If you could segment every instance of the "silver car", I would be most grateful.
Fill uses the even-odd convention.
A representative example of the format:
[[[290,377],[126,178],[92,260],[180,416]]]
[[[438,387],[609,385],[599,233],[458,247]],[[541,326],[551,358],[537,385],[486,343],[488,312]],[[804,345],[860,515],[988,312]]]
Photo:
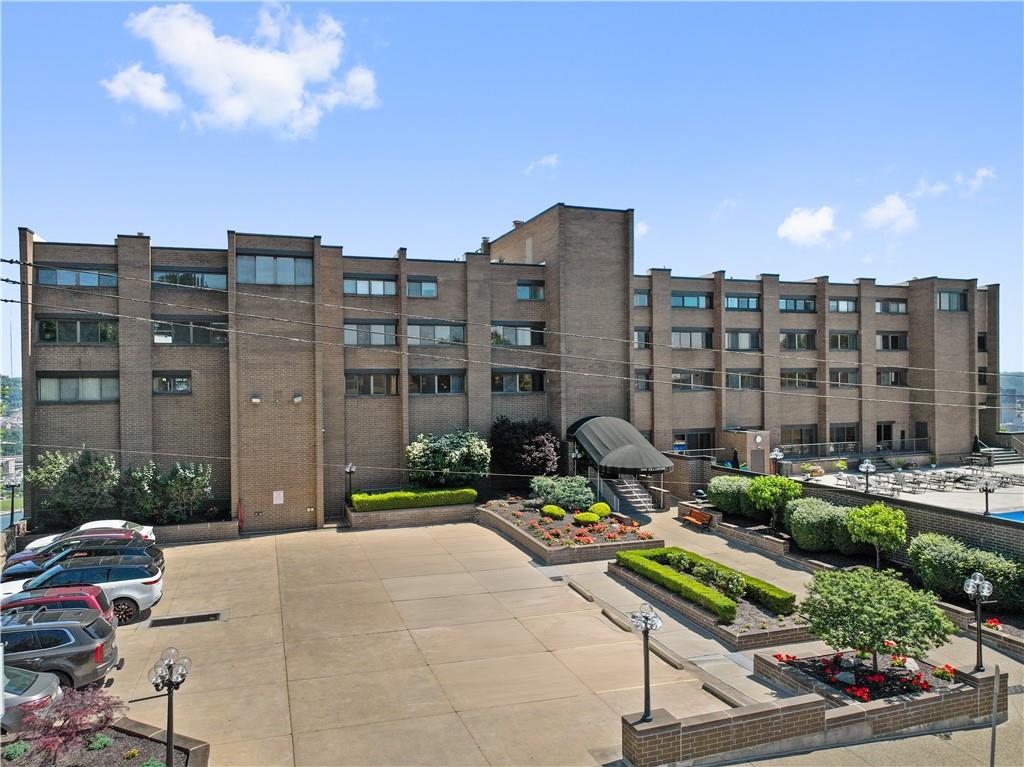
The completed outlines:
[[[49,673],[39,673],[5,665],[3,671],[4,693],[4,711],[2,719],[2,729],[4,733],[18,732],[21,728],[22,718],[26,712],[25,705],[46,702],[51,703],[60,699],[63,694],[57,675]]]

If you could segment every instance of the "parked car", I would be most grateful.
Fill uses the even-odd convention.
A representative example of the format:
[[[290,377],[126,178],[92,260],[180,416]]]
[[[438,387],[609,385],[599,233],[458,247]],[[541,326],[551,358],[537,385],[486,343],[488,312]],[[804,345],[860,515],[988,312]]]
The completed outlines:
[[[3,598],[0,602],[0,611],[6,612],[27,610],[44,606],[51,610],[64,609],[94,609],[99,611],[105,620],[112,624],[116,622],[111,604],[103,590],[99,586],[89,585],[43,588],[25,591]]]
[[[109,519],[107,520],[98,520],[87,522],[69,531],[39,538],[26,545],[26,549],[36,549],[49,544],[56,540],[73,534],[95,529],[112,529],[129,530],[135,532],[148,541],[155,542],[155,534],[152,526],[144,526],[130,521]]]
[[[108,671],[118,663],[115,629],[95,610],[50,610],[40,606],[37,610],[9,612],[0,617],[5,664],[35,672],[48,672],[57,675],[61,686],[78,688],[103,679]]]
[[[112,604],[118,625],[133,623],[142,612],[157,604],[162,596],[162,572],[149,557],[113,557],[83,557],[58,564],[36,577],[29,580],[5,582],[0,585],[3,595],[15,594],[21,591],[57,586],[95,585],[101,587]]]
[[[141,545],[149,542],[133,531],[121,529],[108,529],[104,528],[85,531],[78,533],[69,533],[45,546],[24,550],[8,557],[6,565],[11,565],[28,560],[37,559],[45,560],[62,551],[82,544],[89,541],[136,541]]]
[[[64,695],[57,676],[51,673],[38,673],[13,666],[5,665],[3,671],[4,693],[4,707],[0,728],[4,734],[21,731],[22,719],[27,710],[35,710],[37,705],[43,708],[58,700]]]
[[[45,560],[32,558],[6,567],[0,577],[0,582],[30,578],[41,573],[59,563],[75,558],[105,556],[137,556],[148,557],[163,571],[164,561],[162,550],[154,544],[147,544],[142,539],[138,538],[130,541],[88,541],[77,547],[69,547]]]

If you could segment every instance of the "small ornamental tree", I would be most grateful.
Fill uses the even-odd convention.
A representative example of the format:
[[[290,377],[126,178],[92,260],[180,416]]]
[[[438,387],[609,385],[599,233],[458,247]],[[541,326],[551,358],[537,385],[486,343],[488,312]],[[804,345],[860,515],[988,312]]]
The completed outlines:
[[[92,736],[111,725],[115,719],[125,708],[123,703],[100,688],[88,687],[80,690],[66,689],[62,698],[54,702],[46,701],[24,705],[26,712],[22,719],[21,739],[33,742],[33,751],[45,755],[43,763],[55,766],[59,757],[73,747],[80,746]]]
[[[163,500],[163,515],[166,522],[181,522],[196,514],[202,502],[212,498],[212,472],[210,464],[176,463],[160,482]]]
[[[164,522],[159,511],[162,502],[159,471],[155,463],[150,461],[138,466],[133,467],[122,473],[117,491],[117,501],[122,518],[148,524]]]
[[[875,503],[862,507],[853,509],[847,516],[846,522],[851,538],[856,541],[873,545],[876,553],[876,569],[880,569],[880,561],[881,551],[891,551],[906,543],[907,527],[905,513],[901,510],[892,508],[882,503]]]
[[[541,475],[556,473],[558,469],[560,440],[551,423],[536,419],[515,422],[502,415],[492,424],[490,440],[492,464],[497,472],[516,474]]]
[[[115,492],[121,476],[113,457],[98,455],[88,450],[69,453],[57,451],[49,451],[39,456],[35,465],[26,472],[26,480],[44,492],[40,505],[46,526],[69,528],[77,526],[88,520],[96,517],[99,512],[109,510],[115,506]]]
[[[488,474],[492,452],[486,441],[473,431],[458,431],[442,435],[421,434],[406,449],[407,461],[410,471],[409,477],[412,482],[428,487],[467,486]]]
[[[799,483],[785,477],[770,475],[758,477],[752,480],[746,490],[747,502],[761,514],[766,516],[770,515],[773,529],[778,529],[778,516],[785,508],[787,503],[802,496],[802,487]]]
[[[882,571],[859,568],[853,570],[817,572],[808,588],[808,598],[800,605],[800,613],[807,620],[810,632],[836,650],[852,648],[873,653],[873,670],[878,671],[877,658],[879,651],[919,658],[930,649],[944,645],[956,628],[934,604],[937,598],[932,592],[914,590],[891,570]]]

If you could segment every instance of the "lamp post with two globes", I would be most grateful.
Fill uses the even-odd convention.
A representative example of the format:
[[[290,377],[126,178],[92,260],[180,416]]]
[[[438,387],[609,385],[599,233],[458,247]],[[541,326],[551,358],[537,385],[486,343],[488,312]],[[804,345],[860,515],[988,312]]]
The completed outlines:
[[[191,668],[191,660],[185,656],[181,656],[176,648],[170,647],[163,651],[161,658],[157,661],[148,674],[149,681],[157,692],[167,690],[167,696],[166,758],[165,763],[166,767],[173,767],[174,747],[173,714],[173,694],[184,682]]]
[[[640,722],[652,722],[650,695],[649,633],[662,627],[662,620],[650,604],[645,602],[641,604],[639,610],[631,613],[630,619],[634,627],[642,632],[644,661],[644,710]]]
[[[976,620],[976,665],[974,670],[976,673],[984,671],[982,656],[982,635],[981,606],[987,597],[991,596],[993,592],[993,585],[985,579],[981,573],[975,572],[965,581],[963,587],[968,596],[975,602]]]

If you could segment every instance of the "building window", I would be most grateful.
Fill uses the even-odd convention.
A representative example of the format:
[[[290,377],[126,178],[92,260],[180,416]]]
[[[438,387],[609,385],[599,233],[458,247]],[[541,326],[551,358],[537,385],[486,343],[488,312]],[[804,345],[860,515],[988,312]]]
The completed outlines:
[[[169,374],[155,374],[153,377],[153,393],[158,394],[191,394],[191,374],[177,373]]]
[[[544,281],[526,280],[518,280],[516,287],[516,294],[517,300],[539,301],[543,301],[545,297],[544,285]]]
[[[838,313],[857,313],[857,298],[829,298],[829,312]]]
[[[725,307],[728,310],[756,311],[760,309],[760,297],[756,295],[727,295]]]
[[[396,278],[389,276],[381,277],[350,277],[344,279],[343,288],[345,295],[371,296],[396,296]]]
[[[800,446],[807,447],[815,445],[817,441],[817,425],[783,425],[781,428],[781,442],[790,448],[787,452],[793,455],[799,455],[804,453],[799,448]]]
[[[393,371],[364,372],[356,371],[346,371],[346,396],[376,396],[395,395],[397,391],[397,373]]]
[[[406,284],[406,294],[408,297],[421,298],[437,298],[438,294],[438,285],[436,277],[408,277]]]
[[[852,452],[856,451],[859,438],[859,424],[834,424],[830,426],[830,440],[833,444],[833,448]]]
[[[215,290],[227,290],[227,272],[202,272],[183,270],[153,270],[152,275],[153,282],[163,285],[199,288]]]
[[[653,381],[653,375],[651,370],[636,370],[634,376],[635,390],[639,392],[648,392],[652,391]]]
[[[815,349],[815,331],[784,331],[780,333],[780,349],[785,350],[811,350]]]
[[[855,332],[831,332],[829,338],[829,349],[835,351],[854,351],[858,349],[858,334]]]
[[[409,372],[409,390],[411,395],[458,394],[465,394],[465,373],[421,373]]]
[[[908,335],[904,332],[891,332],[883,331],[876,334],[876,351],[906,351],[908,348]]]
[[[939,291],[937,294],[936,306],[939,311],[967,311],[967,293],[964,291]]]
[[[811,370],[782,370],[780,373],[780,384],[781,388],[816,388],[815,371]]]
[[[859,370],[855,368],[851,369],[842,369],[832,368],[829,372],[829,381],[831,386],[839,387],[856,386],[860,384]]]
[[[677,292],[673,292],[671,298],[671,304],[672,308],[700,309],[707,309],[712,307],[712,299],[711,294]]]
[[[465,325],[449,325],[445,324],[435,325],[427,325],[411,324],[407,326],[408,345],[418,345],[431,346],[457,344],[465,343]]]
[[[224,321],[159,320],[153,322],[153,340],[154,344],[189,345],[224,345],[228,343],[227,334],[228,323]]]
[[[348,346],[396,346],[396,323],[363,323],[345,322],[344,327],[344,344]]]
[[[77,403],[82,402],[115,401],[119,400],[119,380],[115,374],[85,374],[79,375],[38,373],[37,378],[37,394],[39,402]]]
[[[633,299],[633,307],[650,307],[650,290],[634,290]]]
[[[544,346],[544,331],[543,326],[539,326],[529,325],[495,325],[491,327],[491,344],[498,346]]]
[[[977,351],[983,353],[987,352],[987,333],[982,332],[977,334]]]
[[[761,390],[762,386],[762,377],[760,371],[726,371],[725,384],[727,389],[741,390]]]
[[[801,312],[810,313],[816,311],[816,299],[803,297],[779,297],[779,312]]]
[[[893,387],[904,387],[908,385],[908,375],[906,369],[888,368],[877,370],[877,382],[878,386]]]
[[[116,344],[118,340],[118,324],[116,320],[77,320],[55,319],[42,319],[37,321],[37,338],[40,343],[57,344]]]
[[[907,300],[903,299],[881,299],[875,301],[875,311],[879,314],[907,314]]]
[[[705,390],[711,383],[712,371],[672,370],[672,392],[684,392]]]
[[[634,349],[640,349],[638,350],[649,349],[652,347],[652,332],[650,328],[636,327],[633,332],[633,343]]]
[[[88,269],[35,267],[37,285],[92,287],[117,287],[117,273],[102,271],[96,271]]]
[[[981,366],[977,370],[978,387],[988,387],[988,370],[987,366]]]
[[[760,331],[728,331],[726,334],[726,350],[758,350],[761,348]]]
[[[674,328],[671,333],[671,344],[673,348],[682,349],[707,349],[712,347],[712,340],[713,334],[711,330],[705,329],[690,330],[678,328]]]
[[[312,258],[298,258],[283,256],[267,256],[237,255],[236,260],[236,282],[240,284],[291,285],[313,285]]]
[[[544,392],[544,374],[540,372],[508,372],[506,373],[492,373],[491,382],[491,393],[502,393],[506,394]]]
[[[674,433],[672,451],[679,453],[697,450],[708,451],[714,450],[715,444],[713,430],[693,430],[689,431]]]

